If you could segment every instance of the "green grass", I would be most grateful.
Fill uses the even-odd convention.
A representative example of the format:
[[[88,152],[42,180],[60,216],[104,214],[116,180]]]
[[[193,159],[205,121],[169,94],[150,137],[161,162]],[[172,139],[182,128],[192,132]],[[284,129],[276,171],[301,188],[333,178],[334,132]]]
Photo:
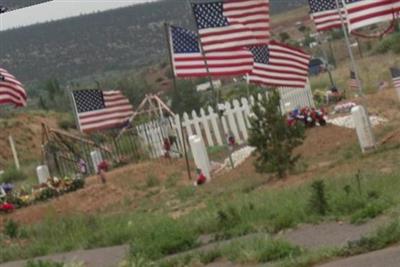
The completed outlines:
[[[251,233],[274,233],[301,223],[312,222],[333,218],[347,219],[357,223],[370,219],[400,204],[400,180],[397,174],[387,175],[371,172],[367,175],[359,175],[357,180],[354,176],[332,177],[325,179],[328,208],[326,216],[310,213],[309,202],[311,192],[310,183],[289,188],[265,190],[243,190],[243,186],[251,187],[251,182],[232,184],[232,189],[228,186],[222,191],[207,193],[206,188],[177,187],[176,196],[183,204],[204,198],[207,207],[195,210],[174,220],[162,209],[154,214],[134,212],[105,216],[100,215],[94,216],[76,215],[60,219],[53,215],[42,223],[29,226],[21,226],[19,230],[24,233],[25,246],[19,241],[7,246],[1,245],[8,237],[0,235],[0,262],[21,258],[26,258],[59,252],[125,244],[132,244],[132,257],[143,257],[150,260],[157,260],[167,255],[184,251],[196,247],[198,237],[202,234],[211,234],[218,240],[236,237]],[[262,259],[260,252],[254,252],[247,260],[273,260],[267,257]],[[236,261],[246,261],[245,254],[235,259],[232,253],[231,258]],[[157,202],[158,207],[164,204]]]

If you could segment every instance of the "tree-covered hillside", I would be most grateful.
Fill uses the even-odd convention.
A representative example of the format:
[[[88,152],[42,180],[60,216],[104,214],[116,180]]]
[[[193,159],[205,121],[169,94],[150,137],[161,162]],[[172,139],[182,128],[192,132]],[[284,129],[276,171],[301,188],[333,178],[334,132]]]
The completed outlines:
[[[166,51],[165,38],[163,24],[166,21],[186,27],[193,25],[192,16],[189,9],[189,5],[182,0],[165,0],[158,2],[145,4],[83,16],[11,30],[0,32],[0,65],[15,73],[23,82],[41,81],[54,76],[62,81],[90,75],[103,73],[109,71],[120,71],[144,66],[165,60]],[[288,1],[278,0],[271,0],[271,11],[275,13],[304,4],[305,0]]]
[[[6,7],[10,10],[12,10],[29,6],[46,2],[51,1],[52,0],[0,0],[0,6],[4,6]]]

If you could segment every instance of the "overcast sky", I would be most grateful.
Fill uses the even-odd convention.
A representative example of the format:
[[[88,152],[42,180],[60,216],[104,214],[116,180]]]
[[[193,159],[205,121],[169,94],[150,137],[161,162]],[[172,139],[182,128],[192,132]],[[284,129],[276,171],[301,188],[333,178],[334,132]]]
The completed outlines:
[[[117,8],[156,0],[54,0],[54,1],[16,10],[0,15],[0,30],[6,30],[6,29],[29,25],[53,20],[61,19],[74,16]]]

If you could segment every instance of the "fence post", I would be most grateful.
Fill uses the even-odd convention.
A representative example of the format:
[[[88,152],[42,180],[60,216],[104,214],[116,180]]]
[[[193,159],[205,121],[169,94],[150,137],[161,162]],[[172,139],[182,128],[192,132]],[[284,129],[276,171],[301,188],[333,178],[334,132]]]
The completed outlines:
[[[234,100],[233,103],[234,109],[236,112],[236,116],[238,123],[240,132],[242,133],[243,138],[245,142],[248,140],[248,135],[246,127],[245,122],[243,115],[243,107],[241,107],[239,102],[238,100]]]
[[[217,123],[218,116],[214,111],[214,109],[210,106],[209,105],[208,110],[210,119],[214,134],[216,138],[218,145],[223,146],[221,145],[225,145],[224,144],[222,140],[220,130],[218,126],[218,121]]]
[[[226,113],[229,124],[229,128],[235,139],[238,144],[242,144],[243,143],[239,135],[238,128],[235,119],[235,115],[234,117],[235,110],[232,109],[232,106],[230,102],[226,102],[225,105],[225,113]]]
[[[200,112],[201,121],[205,131],[206,137],[208,144],[208,146],[214,146],[214,144],[210,130],[209,123],[209,116],[207,116],[203,108],[202,109],[201,107]]]

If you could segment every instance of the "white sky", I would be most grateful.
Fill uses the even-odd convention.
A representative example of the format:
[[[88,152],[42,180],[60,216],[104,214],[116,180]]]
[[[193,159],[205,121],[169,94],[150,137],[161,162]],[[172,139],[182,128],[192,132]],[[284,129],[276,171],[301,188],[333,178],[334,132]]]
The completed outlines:
[[[94,12],[107,10],[152,1],[157,1],[155,0],[54,0],[54,1],[37,5],[16,10],[0,15],[0,31],[2,30],[39,23],[71,17]]]

